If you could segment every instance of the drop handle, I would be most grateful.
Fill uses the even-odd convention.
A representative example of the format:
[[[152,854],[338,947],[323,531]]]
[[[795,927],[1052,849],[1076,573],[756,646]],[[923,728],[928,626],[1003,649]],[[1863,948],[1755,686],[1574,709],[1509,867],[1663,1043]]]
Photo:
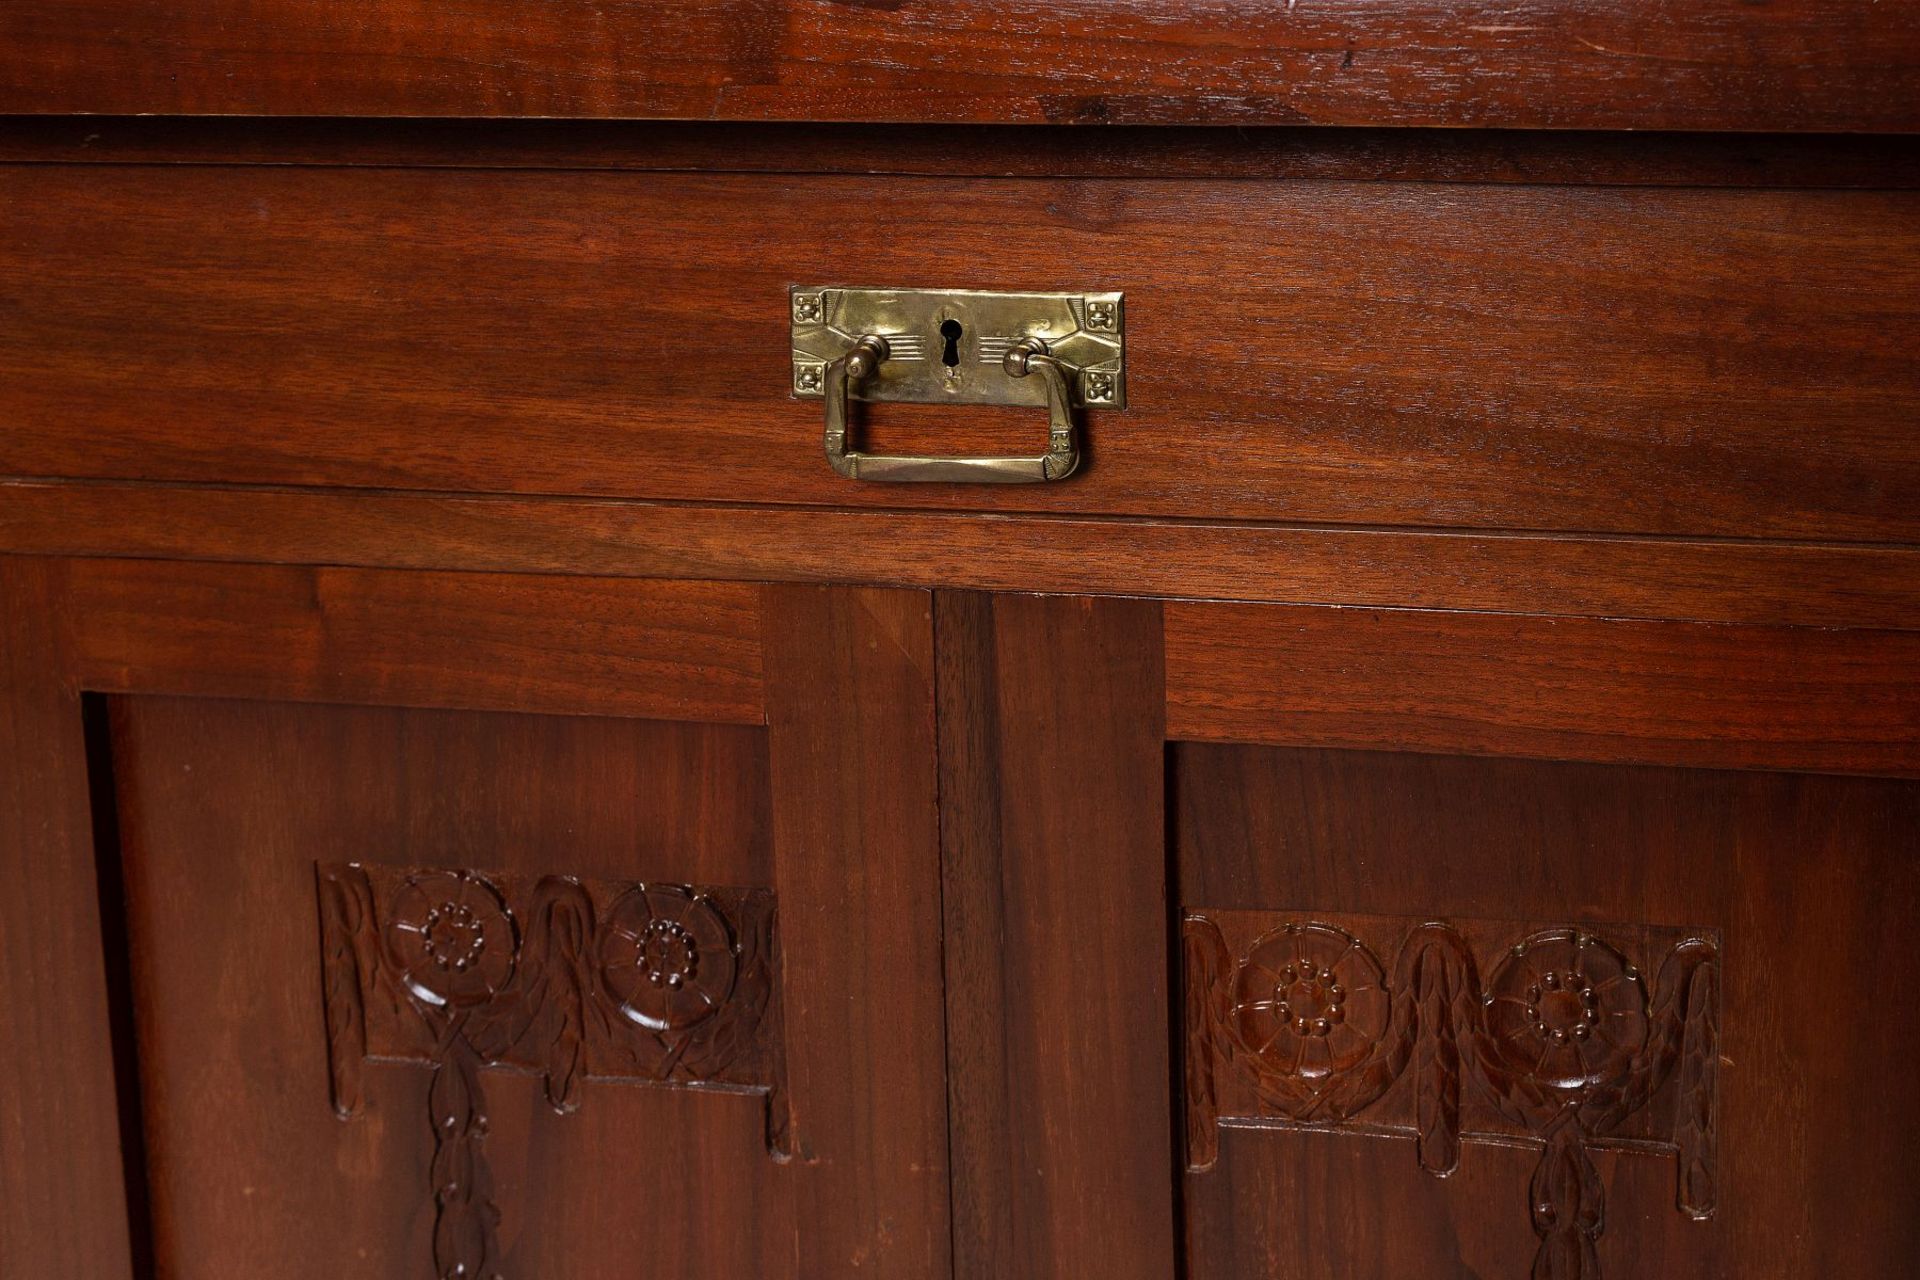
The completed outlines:
[[[1065,480],[1079,467],[1080,451],[1070,405],[1069,367],[1051,353],[1045,340],[1029,335],[1010,345],[1000,367],[1009,378],[1040,377],[1049,413],[1048,452],[1035,456],[954,456],[870,454],[848,448],[848,436],[854,390],[892,356],[886,337],[865,333],[845,353],[825,365],[825,454],[836,473],[855,480],[894,482],[1029,483]]]

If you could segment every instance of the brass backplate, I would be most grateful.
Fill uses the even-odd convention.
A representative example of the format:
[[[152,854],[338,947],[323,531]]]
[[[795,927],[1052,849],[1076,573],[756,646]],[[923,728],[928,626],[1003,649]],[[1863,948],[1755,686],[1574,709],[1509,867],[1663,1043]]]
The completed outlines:
[[[1125,407],[1124,346],[1124,296],[1121,292],[1045,293],[795,286],[789,290],[792,343],[792,392],[803,399],[823,396],[825,366],[845,353],[865,334],[885,338],[890,357],[853,392],[858,400],[1043,406],[1046,401],[1041,379],[1008,377],[1001,364],[1009,348],[1027,336],[1045,340],[1051,354],[1074,371],[1070,390],[1076,405],[1115,409]]]

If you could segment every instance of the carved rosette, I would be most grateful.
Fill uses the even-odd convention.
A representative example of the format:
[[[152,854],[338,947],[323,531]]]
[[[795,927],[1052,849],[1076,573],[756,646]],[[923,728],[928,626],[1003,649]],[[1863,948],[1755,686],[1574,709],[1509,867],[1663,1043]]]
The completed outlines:
[[[1353,937],[1332,926],[1289,924],[1258,939],[1235,969],[1229,1014],[1233,1041],[1263,1068],[1252,1075],[1262,1097],[1277,1110],[1298,1120],[1313,1120],[1339,1091],[1334,1087],[1368,1059],[1388,1025],[1389,1006],[1385,976],[1376,958]]]
[[[715,1014],[732,994],[736,970],[735,946],[729,925],[709,899],[679,886],[652,887],[636,886],[621,897],[611,910],[601,936],[600,956],[602,981],[622,1016],[654,1033],[687,1030]]]
[[[554,875],[534,881],[456,869],[399,869],[367,864],[328,864],[317,867],[325,1012],[334,1109],[344,1120],[359,1110],[365,1061],[413,1061],[434,1070],[428,1103],[433,1134],[434,1256],[438,1276],[498,1280],[498,1214],[484,1152],[487,1118],[480,1073],[488,1066],[514,1067],[543,1075],[549,1104],[561,1114],[577,1109],[585,1079],[621,1079],[764,1094],[769,1150],[785,1159],[787,1121],[774,994],[773,895],[763,890],[703,888],[677,884],[589,883]]]
[[[1622,948],[1584,929],[1535,930],[1503,949],[1483,983],[1473,942],[1504,930],[1490,921],[1453,925],[1355,919],[1354,926],[1245,912],[1191,912],[1184,924],[1188,1168],[1202,1173],[1215,1162],[1219,1124],[1339,1126],[1351,1122],[1412,1132],[1422,1167],[1439,1176],[1457,1167],[1464,1109],[1471,1111],[1476,1135],[1504,1141],[1526,1136],[1542,1144],[1542,1159],[1529,1187],[1532,1222],[1540,1241],[1533,1280],[1599,1280],[1597,1243],[1604,1225],[1603,1188],[1587,1151],[1616,1137],[1638,1150],[1666,1148],[1679,1164],[1677,1204],[1690,1217],[1705,1218],[1713,1212],[1717,950],[1707,939],[1683,934],[1667,950],[1654,993]],[[1391,975],[1361,935],[1401,934]],[[1235,951],[1227,934],[1249,938]]]

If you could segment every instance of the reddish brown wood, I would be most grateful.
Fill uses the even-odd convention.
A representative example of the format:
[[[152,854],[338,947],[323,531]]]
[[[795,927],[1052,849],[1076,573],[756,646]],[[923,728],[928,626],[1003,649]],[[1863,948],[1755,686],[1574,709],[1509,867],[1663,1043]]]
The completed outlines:
[[[97,879],[79,698],[63,677],[66,656],[59,630],[61,599],[55,573],[43,562],[0,556],[0,829],[0,1068],[0,1275],[121,1277],[131,1274],[128,1213]]]
[[[941,602],[943,860],[946,868],[951,1092],[956,1205],[955,1274],[973,1280],[1010,1276],[1100,1276],[1123,1280],[1165,1280],[1175,1269],[1171,1068],[1165,1018],[1169,994],[1159,605],[1152,602],[1011,596]]]
[[[1540,1160],[1525,1187],[1516,1179],[1506,1200],[1510,1221],[1528,1220],[1539,1243],[1528,1273],[1543,1280],[1600,1280],[1599,1250],[1607,1248],[1607,1191],[1594,1163],[1612,1150],[1671,1160],[1678,1211],[1697,1223],[1717,1214],[1721,1172],[1717,1149],[1720,992],[1726,966],[1717,930],[1709,929],[1366,916],[1306,911],[1231,911],[1189,907],[1183,925],[1188,961],[1189,1052],[1200,1064],[1188,1077],[1189,1096],[1207,1098],[1211,1113],[1189,1128],[1189,1172],[1206,1172],[1217,1160],[1215,1124],[1244,1129],[1311,1129],[1339,1138],[1391,1135],[1411,1139],[1420,1169],[1444,1179],[1479,1159],[1481,1143],[1537,1147]],[[1451,1205],[1456,1217],[1497,1219],[1498,1204]]]
[[[30,167],[12,172],[0,218],[0,271],[11,316],[0,352],[0,473],[118,478],[1385,524],[1920,541],[1920,359],[1905,338],[1920,311],[1920,200],[1908,194],[1530,188],[1268,182],[1026,181],[187,167]],[[1019,288],[1041,281],[1128,290],[1129,410],[1088,416],[1085,472],[1058,486],[863,485],[837,478],[820,457],[821,406],[789,398],[788,283],[845,278],[845,244],[861,244],[861,278]],[[871,416],[873,448],[969,453],[1030,447],[1041,424],[1031,412],[895,406]],[[969,273],[928,275],[932,241],[942,262],[975,262]]]
[[[1014,1132],[1015,1099],[1027,1086],[1012,1063],[1007,985],[1008,906],[1001,796],[999,698],[993,597],[984,593],[947,591],[935,594],[936,678],[941,844],[944,997],[946,1006],[953,1259],[955,1280],[1004,1274],[1020,1253],[1014,1220],[1024,1211],[1007,1187],[1011,1172],[1020,1166],[1025,1137]]]
[[[1920,185],[1920,139],[1899,135],[1756,135],[1573,133],[1501,130],[1430,130],[1145,126],[943,126],[656,121],[274,119],[0,116],[0,162],[133,164],[337,164],[426,167],[850,173],[996,177],[1214,177],[1633,185],[1908,188]]]
[[[1808,1018],[1842,982],[1848,999],[1869,1008],[1920,981],[1920,967],[1898,940],[1920,902],[1910,834],[1920,817],[1920,787],[1910,782],[1323,750],[1180,744],[1173,751],[1179,898],[1186,907],[1343,924],[1390,950],[1418,924],[1441,920],[1483,934],[1488,960],[1535,929],[1580,925],[1631,950],[1647,966],[1660,942],[1705,933],[1720,949],[1717,1202],[1705,1223],[1678,1213],[1675,1163],[1642,1150],[1594,1153],[1608,1208],[1597,1252],[1604,1277],[1720,1275],[1776,1280],[1823,1272],[1889,1280],[1909,1274],[1920,1225],[1887,1208],[1913,1200],[1920,1177],[1912,1135],[1920,1125],[1920,1098],[1908,1079],[1915,1034],[1900,1020]],[[1538,1240],[1528,1221],[1528,1181],[1542,1151],[1467,1140],[1446,1180],[1424,1173],[1414,1137],[1295,1129],[1225,1129],[1216,1166],[1186,1179],[1188,1265],[1193,1276],[1380,1279],[1430,1275],[1528,1276]],[[1655,1098],[1645,1119],[1658,1137],[1671,1099]]]
[[[749,723],[763,721],[758,592],[741,584],[456,574],[394,574],[345,569],[146,563],[102,560],[68,562],[58,572],[69,608],[72,677],[89,689],[111,692],[165,691],[231,697],[482,707]]]
[[[113,700],[113,768],[122,837],[159,1273],[195,1279],[247,1274],[411,1280],[435,1273],[434,1130],[427,1117],[447,1106],[424,1063],[366,1063],[357,1113],[342,1120],[330,1084],[315,864],[351,859],[419,869],[482,870],[500,878],[577,875],[592,883],[643,880],[769,889],[774,877],[766,736],[762,729],[626,720],[135,696]],[[460,1197],[484,1192],[501,1214],[497,1263],[504,1275],[583,1276],[629,1272],[637,1258],[671,1275],[723,1280],[744,1275],[794,1277],[795,1235],[825,1228],[795,1215],[792,1171],[768,1156],[761,1097],[588,1080],[576,1084],[577,1115],[556,1115],[538,1075],[485,1070],[466,1104],[485,1119],[490,1189],[461,1178]],[[370,1018],[375,1050],[395,1047]],[[376,907],[389,920],[393,901],[383,892]]]
[[[1335,0],[1304,6],[1163,4],[1140,0],[903,0],[877,5],[809,5],[790,0],[556,0],[534,9],[500,0],[473,0],[451,11],[422,0],[388,0],[356,12],[223,0],[186,10],[146,0],[15,0],[0,23],[0,111],[44,113],[539,116],[1055,122],[1246,123],[1644,128],[1896,130],[1915,127],[1920,36],[1902,9],[1829,0],[1784,0],[1761,8],[1708,0],[1664,0],[1630,9],[1580,0],[1431,4],[1413,0]]]
[[[765,633],[779,640],[767,650],[767,697],[778,893],[782,906],[797,1213],[811,1228],[799,1237],[799,1277],[858,1275],[884,1280],[934,1280],[951,1275],[947,1125],[941,965],[940,857],[934,729],[932,596],[919,592],[772,586],[765,589]]]
[[[957,513],[812,510],[778,507],[149,486],[0,483],[0,548],[48,554],[285,561],[424,569],[460,568],[535,573],[797,580],[1091,594],[1152,594],[1300,603],[1907,629],[1920,627],[1920,557],[1911,548],[1602,537],[1559,537],[1100,518],[982,519]]]
[[[1697,625],[1388,611],[1288,609],[1269,606],[1175,603],[1166,607],[1168,731],[1173,738],[1292,745],[1360,747],[1719,767],[1920,775],[1920,638],[1912,633]]]

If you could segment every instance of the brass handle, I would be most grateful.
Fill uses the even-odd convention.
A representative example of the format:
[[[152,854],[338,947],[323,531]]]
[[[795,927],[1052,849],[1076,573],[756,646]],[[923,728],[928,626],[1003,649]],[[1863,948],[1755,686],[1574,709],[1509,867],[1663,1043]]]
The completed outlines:
[[[1040,456],[987,456],[969,457],[867,454],[847,448],[852,389],[890,357],[887,339],[870,333],[860,338],[845,354],[827,364],[825,371],[825,453],[836,473],[856,480],[902,482],[1031,483],[1066,479],[1079,466],[1080,456],[1071,410],[1066,365],[1049,353],[1045,341],[1028,336],[1010,347],[1001,365],[1008,376],[1022,378],[1038,372],[1043,382],[1049,413],[1049,450]]]

